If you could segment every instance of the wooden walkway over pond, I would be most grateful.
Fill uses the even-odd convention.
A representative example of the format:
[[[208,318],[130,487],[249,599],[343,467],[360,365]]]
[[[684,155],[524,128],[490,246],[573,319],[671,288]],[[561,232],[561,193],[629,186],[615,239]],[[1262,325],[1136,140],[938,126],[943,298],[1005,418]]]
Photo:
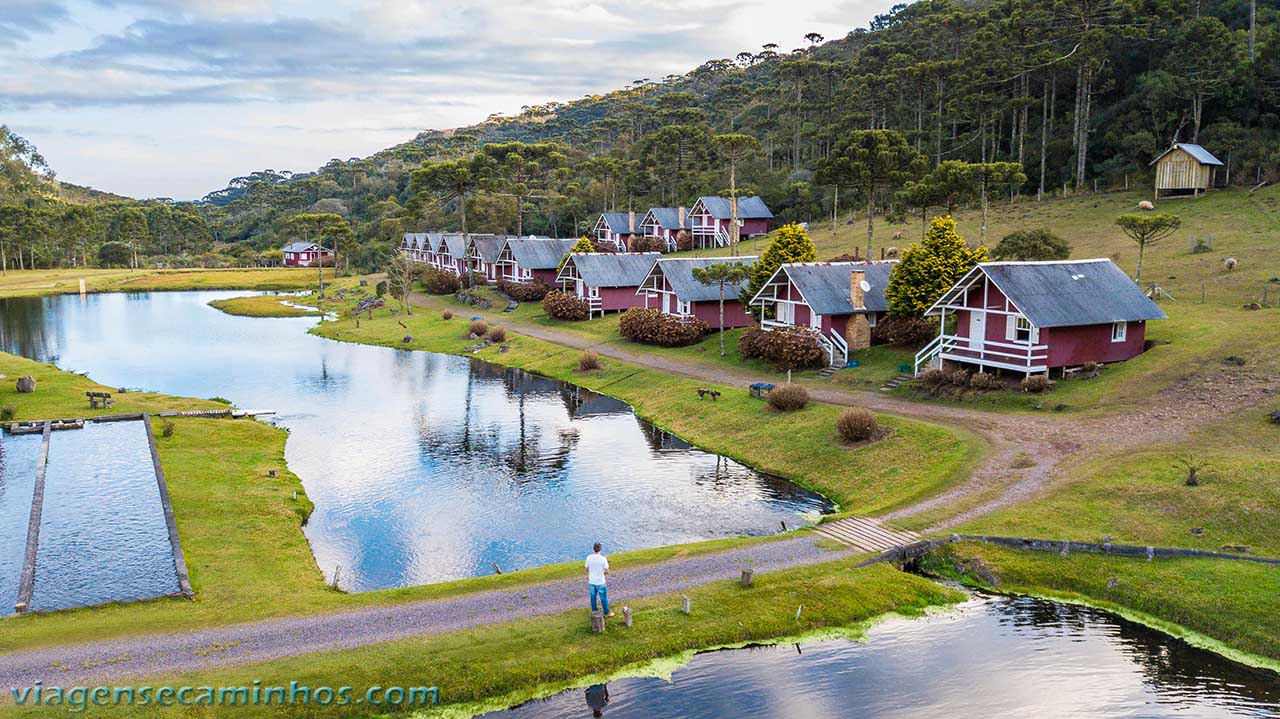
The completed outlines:
[[[873,552],[881,552],[920,541],[920,535],[914,532],[890,529],[877,520],[866,517],[848,517],[837,521],[825,522],[815,527],[815,532],[827,538],[862,551]]]

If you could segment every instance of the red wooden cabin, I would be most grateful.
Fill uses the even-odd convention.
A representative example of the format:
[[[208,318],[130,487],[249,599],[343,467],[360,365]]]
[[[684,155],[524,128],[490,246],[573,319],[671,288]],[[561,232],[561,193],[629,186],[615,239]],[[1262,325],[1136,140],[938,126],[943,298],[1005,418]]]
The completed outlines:
[[[704,267],[720,263],[741,262],[751,266],[757,258],[753,256],[690,258],[663,258],[657,260],[637,290],[637,295],[643,298],[645,307],[656,308],[665,313],[681,316],[695,316],[705,321],[714,328],[719,328],[719,285],[703,285],[691,272],[696,267]],[[725,287],[724,315],[726,328],[744,327],[755,324],[755,320],[742,304],[738,296],[745,285],[745,281],[739,285]]]
[[[729,198],[714,196],[703,196],[698,199],[690,210],[689,219],[693,248],[724,247],[729,245],[732,210]],[[756,196],[738,198],[739,240],[769,233],[768,226],[773,215],[762,199]]]
[[[1073,261],[981,263],[966,274],[925,314],[939,318],[940,335],[916,356],[916,369],[952,363],[1023,373],[1027,376],[1084,365],[1128,360],[1145,350],[1145,322],[1167,317],[1113,261],[1103,258]],[[955,327],[948,333],[949,316]]]
[[[567,291],[571,291],[587,302],[592,315],[644,306],[644,300],[636,291],[662,253],[578,253],[569,255],[556,280]]]
[[[312,266],[323,258],[333,258],[333,250],[321,247],[318,243],[294,242],[282,248],[284,266],[307,267]]]

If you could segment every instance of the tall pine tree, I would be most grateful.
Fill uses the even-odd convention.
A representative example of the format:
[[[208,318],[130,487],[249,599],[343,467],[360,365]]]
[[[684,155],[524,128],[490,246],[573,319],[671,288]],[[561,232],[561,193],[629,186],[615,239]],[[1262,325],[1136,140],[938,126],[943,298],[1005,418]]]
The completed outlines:
[[[805,229],[797,224],[793,223],[785,225],[779,229],[765,251],[752,266],[749,283],[740,296],[743,305],[750,307],[750,300],[768,281],[782,264],[800,262],[815,262],[817,257],[815,248]],[[750,308],[753,314],[759,312],[759,308]]]
[[[949,216],[932,218],[926,237],[918,244],[912,243],[892,272],[885,294],[891,317],[919,317],[966,273],[977,264],[987,259],[986,247],[970,249],[958,233],[955,220]]]

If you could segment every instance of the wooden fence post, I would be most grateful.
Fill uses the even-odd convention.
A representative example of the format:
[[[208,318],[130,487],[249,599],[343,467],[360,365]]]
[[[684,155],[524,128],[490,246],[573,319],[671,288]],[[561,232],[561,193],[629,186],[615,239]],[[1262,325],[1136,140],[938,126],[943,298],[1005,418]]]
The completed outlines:
[[[591,612],[591,626],[593,633],[603,633],[605,629],[605,620],[603,612],[599,610]]]
[[[686,615],[691,615],[691,601],[688,595],[682,595],[682,612]]]
[[[741,571],[741,587],[751,587],[753,580],[753,569],[748,568]]]
[[[632,610],[628,606],[624,606],[622,609],[624,623],[626,627],[631,628],[633,621],[632,614]]]

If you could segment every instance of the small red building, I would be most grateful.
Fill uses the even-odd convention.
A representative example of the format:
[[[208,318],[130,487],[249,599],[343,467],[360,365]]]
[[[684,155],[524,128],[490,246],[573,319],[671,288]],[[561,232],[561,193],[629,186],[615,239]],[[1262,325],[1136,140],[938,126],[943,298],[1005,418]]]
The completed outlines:
[[[497,262],[499,253],[508,238],[495,235],[472,235],[467,254],[469,266],[479,275],[484,277],[487,282],[495,282],[499,279]]]
[[[498,278],[505,281],[527,283],[540,280],[549,285],[554,285],[559,271],[561,261],[578,240],[572,239],[508,238],[498,252],[496,261]]]
[[[846,366],[850,350],[864,349],[870,345],[870,330],[889,309],[884,294],[893,266],[892,262],[832,262],[828,263],[790,263],[782,265],[751,300],[751,304],[762,308],[767,318],[760,323],[765,330],[787,327],[806,327],[812,330],[828,353],[833,366]]]
[[[667,251],[675,251],[679,249],[679,242],[682,236],[687,238],[691,230],[689,214],[686,207],[655,207],[649,209],[640,222],[640,231],[644,237],[661,239],[666,243]]]
[[[313,266],[318,262],[322,262],[324,258],[332,259],[334,251],[321,247],[318,243],[300,242],[294,242],[282,248],[284,266],[307,267]]]
[[[720,290],[718,285],[705,285],[693,276],[693,268],[738,261],[751,266],[756,260],[755,256],[734,257],[682,258],[663,258],[656,261],[636,292],[644,301],[643,307],[656,308],[665,313],[681,316],[695,316],[705,321],[714,328],[719,328],[719,306]],[[747,283],[745,281],[739,285],[725,287],[724,318],[726,329],[754,325],[756,321],[739,300],[740,294]]]
[[[401,248],[401,252],[405,254],[409,260],[418,263],[426,263],[427,249],[427,233],[414,233],[404,232]]]
[[[925,367],[953,363],[1013,371],[1029,375],[1086,364],[1123,361],[1141,354],[1145,348],[1145,322],[1167,317],[1113,261],[1103,258],[1073,261],[981,263],[964,275],[925,315],[939,317],[940,335],[916,356],[916,373]],[[948,333],[949,315],[955,329]]]
[[[587,302],[592,315],[644,306],[644,299],[636,291],[662,254],[655,253],[578,253],[568,255],[556,281],[567,291],[571,291]]]
[[[639,236],[640,232],[640,219],[634,211],[627,212],[610,212],[602,213],[593,227],[593,244],[598,250],[609,251],[626,252],[632,238]]]
[[[729,246],[732,211],[730,198],[715,196],[703,196],[698,199],[690,210],[689,219],[693,249]],[[743,240],[768,233],[768,225],[773,215],[762,199],[756,196],[737,198],[737,213],[740,224],[739,239]]]

